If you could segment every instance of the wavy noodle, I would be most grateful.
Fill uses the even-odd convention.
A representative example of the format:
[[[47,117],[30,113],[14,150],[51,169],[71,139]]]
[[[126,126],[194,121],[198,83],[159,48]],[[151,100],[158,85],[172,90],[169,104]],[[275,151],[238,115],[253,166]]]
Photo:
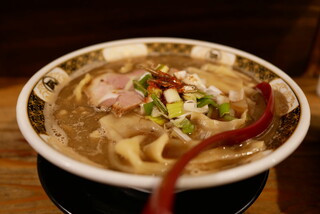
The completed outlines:
[[[247,111],[245,111],[241,116],[241,118],[232,120],[230,121],[221,121],[213,119],[211,119],[204,115],[200,113],[194,112],[191,113],[191,120],[197,127],[197,132],[196,132],[194,137],[198,139],[202,139],[202,140],[211,136],[218,133],[225,131],[237,129],[244,126],[246,121],[246,117]]]
[[[154,135],[158,136],[163,135],[164,131],[162,127],[151,121],[135,114],[125,115],[121,117],[117,117],[112,114],[108,114],[100,119],[99,121],[102,128],[106,134],[106,137],[110,140],[116,142],[122,139],[138,135],[142,133],[148,134],[152,133]]]
[[[157,139],[151,143],[147,145],[143,148],[144,153],[150,160],[161,163],[170,163],[174,161],[173,159],[168,159],[163,157],[164,147],[165,149],[166,143],[167,145],[169,141],[169,137],[167,133],[165,133]]]
[[[206,80],[206,85],[213,85],[222,91],[223,93],[228,94],[230,90],[236,91],[240,91],[243,87],[243,80],[234,72],[230,69],[229,69],[225,66],[220,66],[212,64],[205,64],[200,69],[192,67],[189,67],[187,70],[192,73],[196,73],[202,78]]]
[[[108,155],[110,165],[115,169],[132,173],[145,174],[163,174],[176,159],[196,143],[192,143],[189,145],[178,143],[171,139],[164,129],[152,122],[134,114],[126,115],[120,118],[109,114],[100,119],[101,126],[105,133],[106,137],[115,143],[110,143]],[[196,138],[200,139],[204,139],[215,134],[228,130],[236,129],[244,126],[246,118],[246,111],[242,114],[241,118],[230,121],[220,121],[211,119],[200,113],[193,112],[190,119],[197,127]],[[199,168],[199,172],[214,168],[219,168],[239,158],[222,158],[224,153],[232,152],[232,148],[223,150],[220,148],[213,151],[208,151],[203,154],[210,153],[215,154],[211,161],[205,160],[200,156],[200,163],[196,162],[190,165],[189,170],[191,174],[198,173],[193,168]],[[166,147],[171,148],[167,150],[181,151],[177,154],[169,154],[170,158],[164,156]],[[149,140],[151,139],[146,132],[153,135],[153,140]],[[241,159],[247,159],[244,155]],[[225,161],[213,161],[223,159]],[[175,147],[180,149],[171,149]],[[235,152],[239,152],[237,149]]]
[[[249,160],[262,153],[259,152],[266,150],[266,147],[264,141],[259,141],[251,139],[243,143],[239,146],[227,147],[220,147],[204,151],[195,158],[187,165],[186,170],[189,174],[196,175],[202,174],[215,171],[219,169],[225,168],[231,165],[240,164]]]
[[[131,138],[128,138],[121,140],[115,144],[115,152],[127,161],[132,168],[133,173],[150,174],[161,174],[168,169],[169,165],[167,160],[165,163],[161,162],[151,162],[143,160],[142,157],[141,145],[146,136],[142,135],[138,135]],[[151,157],[159,158],[160,151],[153,150],[160,145],[166,142],[164,135],[157,139],[157,140],[150,144],[151,145],[150,150]],[[152,148],[152,145],[155,145],[155,148]],[[120,164],[116,164],[119,166]],[[117,161],[117,159],[114,160]],[[163,150],[163,145],[162,148]]]
[[[115,152],[115,143],[108,143],[108,147],[107,154],[106,158],[107,158],[111,169],[113,169],[121,171],[130,173],[134,173],[134,168],[130,165],[122,158]]]

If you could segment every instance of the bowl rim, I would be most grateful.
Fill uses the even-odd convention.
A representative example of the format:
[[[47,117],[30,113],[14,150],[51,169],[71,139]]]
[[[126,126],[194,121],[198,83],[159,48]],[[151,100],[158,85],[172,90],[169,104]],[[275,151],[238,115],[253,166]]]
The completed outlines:
[[[260,159],[243,165],[221,171],[211,174],[196,176],[183,176],[179,178],[176,187],[179,189],[191,189],[217,186],[230,183],[254,176],[276,165],[293,153],[302,142],[308,130],[310,123],[310,108],[306,97],[300,87],[293,81],[289,75],[272,64],[254,55],[241,50],[224,45],[211,42],[190,39],[171,37],[143,37],[141,38],[133,38],[104,42],[79,49],[64,55],[51,62],[36,72],[23,87],[18,98],[16,108],[16,116],[18,125],[22,134],[32,148],[39,154],[55,165],[67,171],[90,180],[111,185],[136,188],[141,189],[151,189],[160,181],[160,177],[144,175],[138,175],[104,169],[89,165],[73,159],[59,152],[42,140],[40,136],[35,132],[28,118],[27,105],[30,94],[41,77],[55,67],[63,62],[76,56],[96,50],[114,46],[140,43],[161,42],[189,44],[215,48],[236,54],[252,60],[268,68],[286,82],[294,92],[300,104],[301,112],[301,116],[294,132],[285,143],[271,153]]]

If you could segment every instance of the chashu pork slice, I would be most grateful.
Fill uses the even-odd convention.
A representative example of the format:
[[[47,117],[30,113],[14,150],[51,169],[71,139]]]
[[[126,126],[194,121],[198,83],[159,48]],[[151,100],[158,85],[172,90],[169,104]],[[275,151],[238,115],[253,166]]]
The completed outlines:
[[[91,105],[107,111],[112,111],[115,115],[120,116],[125,113],[131,110],[137,106],[142,102],[144,98],[140,94],[135,91],[133,87],[132,80],[141,78],[140,77],[147,71],[139,69],[127,74],[111,73],[105,73],[98,76],[93,79],[85,89],[85,92],[88,98]]]

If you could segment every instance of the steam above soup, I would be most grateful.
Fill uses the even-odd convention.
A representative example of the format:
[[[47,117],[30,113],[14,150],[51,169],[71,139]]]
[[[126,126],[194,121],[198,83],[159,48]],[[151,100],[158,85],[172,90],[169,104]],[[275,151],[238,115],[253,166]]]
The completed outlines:
[[[131,173],[142,174],[160,175],[167,171],[181,155],[204,139],[221,132],[241,128],[257,120],[264,110],[265,104],[261,94],[253,87],[258,83],[254,79],[228,66],[215,64],[208,61],[182,56],[148,56],[148,57],[128,59],[109,63],[72,80],[61,90],[56,99],[55,104],[46,106],[47,117],[52,119],[46,125],[47,130],[55,136],[49,141],[56,147],[63,150],[73,157],[102,167]],[[220,147],[204,151],[189,163],[185,170],[186,174],[196,175],[215,171],[231,167],[248,162],[260,156],[262,152],[268,150],[268,133],[255,139],[251,139],[239,145],[230,147]]]

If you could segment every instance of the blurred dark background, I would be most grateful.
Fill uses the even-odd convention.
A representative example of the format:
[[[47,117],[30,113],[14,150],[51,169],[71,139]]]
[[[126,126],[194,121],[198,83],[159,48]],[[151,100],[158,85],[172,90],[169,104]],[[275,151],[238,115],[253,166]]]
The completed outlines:
[[[69,1],[39,1],[34,0],[24,1],[11,0],[1,2],[0,9],[0,76],[30,76],[49,62],[71,51],[93,44],[114,40],[137,37],[153,37],[164,36],[190,38],[224,44],[249,52],[267,60],[279,67],[292,76],[298,76],[305,72],[309,62],[311,53],[319,52],[319,48],[315,45],[317,30],[319,26],[320,0],[263,1],[259,0],[231,1],[198,0],[194,1],[115,1],[91,1],[87,0]]]

